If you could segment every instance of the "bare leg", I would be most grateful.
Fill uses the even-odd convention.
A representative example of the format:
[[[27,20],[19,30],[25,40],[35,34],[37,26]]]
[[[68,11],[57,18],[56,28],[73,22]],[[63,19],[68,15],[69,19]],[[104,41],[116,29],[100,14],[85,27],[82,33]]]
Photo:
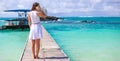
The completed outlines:
[[[40,39],[36,39],[35,41],[36,47],[36,57],[38,60],[39,56],[38,58],[40,47]]]
[[[32,53],[34,60],[36,58],[35,55],[35,40],[32,40]]]

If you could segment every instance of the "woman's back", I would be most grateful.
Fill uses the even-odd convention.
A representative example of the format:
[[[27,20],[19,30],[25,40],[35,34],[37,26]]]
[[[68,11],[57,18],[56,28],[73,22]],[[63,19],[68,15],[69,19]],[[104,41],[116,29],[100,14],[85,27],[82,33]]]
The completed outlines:
[[[38,23],[40,23],[40,17],[36,14],[39,12],[35,11],[31,11],[29,14],[31,19],[31,23],[33,24]]]

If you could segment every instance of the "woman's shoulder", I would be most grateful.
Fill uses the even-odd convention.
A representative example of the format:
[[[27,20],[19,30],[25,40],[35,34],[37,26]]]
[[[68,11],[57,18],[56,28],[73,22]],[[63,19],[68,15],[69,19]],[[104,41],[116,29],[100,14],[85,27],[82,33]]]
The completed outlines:
[[[32,15],[37,14],[41,12],[36,11],[31,11],[27,13],[29,14],[27,15],[31,15],[34,14]]]
[[[28,15],[32,15],[34,11],[31,11],[26,14]]]
[[[37,11],[30,11],[30,13],[40,13]]]
[[[32,11],[28,12],[28,14],[36,13],[34,12],[36,11]]]
[[[34,11],[30,11],[29,13],[36,12]]]

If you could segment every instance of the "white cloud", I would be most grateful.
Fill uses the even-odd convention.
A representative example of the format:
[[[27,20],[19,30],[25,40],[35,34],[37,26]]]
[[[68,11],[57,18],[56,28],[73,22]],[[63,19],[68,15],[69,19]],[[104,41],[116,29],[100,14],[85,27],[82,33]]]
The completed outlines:
[[[110,6],[104,6],[104,11],[106,11],[114,9],[115,11],[114,7]]]
[[[40,5],[46,7],[46,8],[49,14],[50,13],[57,14],[62,13],[66,14],[71,13],[71,14],[78,13],[80,15],[82,14],[80,13],[85,13],[86,15],[86,13],[90,15],[90,14],[99,13],[97,12],[108,14],[109,16],[109,13],[115,12],[117,12],[113,14],[115,15],[119,15],[120,17],[120,6],[119,8],[120,4],[120,0],[8,0],[6,3],[6,0],[2,0],[0,3],[0,10],[9,9],[16,9],[20,8],[18,9],[22,8],[31,9],[32,3],[36,1],[40,3]],[[9,5],[8,3],[9,1]]]
[[[23,5],[17,5],[18,8],[25,8],[25,6]]]

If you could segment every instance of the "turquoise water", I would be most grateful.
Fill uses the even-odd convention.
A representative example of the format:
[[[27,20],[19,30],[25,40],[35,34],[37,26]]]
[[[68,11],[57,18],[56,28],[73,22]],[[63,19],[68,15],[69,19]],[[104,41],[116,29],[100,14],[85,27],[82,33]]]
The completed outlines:
[[[0,29],[0,61],[19,61],[24,48],[26,39],[27,39],[28,33],[28,31],[24,31],[14,30],[15,31],[11,30],[5,30],[1,31]]]
[[[65,19],[57,22],[53,21],[46,22],[42,22],[42,23],[44,26],[53,37],[58,44],[68,56],[69,58],[70,56],[71,61],[120,61],[120,26],[120,17],[64,17]],[[5,31],[0,31],[0,39],[1,37],[0,44],[0,61],[18,61],[20,58],[22,52],[24,48],[24,45],[28,35],[29,31],[25,31],[15,30],[14,31],[10,30],[3,30]],[[90,21],[94,21],[96,23],[82,23],[80,22],[84,20]],[[7,18],[3,18],[1,20],[5,19]],[[4,21],[0,21],[2,22]],[[0,23],[2,24],[4,23]]]
[[[100,18],[95,18],[97,17],[93,18],[89,17],[90,18],[78,18],[80,17],[76,18],[69,18],[70,17],[66,18],[67,19],[61,21],[61,23],[55,22],[57,23],[49,23],[49,22],[43,25],[45,26],[45,27],[50,33],[59,45],[64,51],[68,56],[69,57],[71,58],[71,61],[120,61],[120,26],[119,21],[120,23],[120,18],[116,17],[118,18],[110,18],[112,17],[108,18],[109,17],[105,18],[106,17]],[[94,20],[94,21],[99,23],[95,24],[85,23],[80,23],[81,20],[87,20],[89,21]]]

